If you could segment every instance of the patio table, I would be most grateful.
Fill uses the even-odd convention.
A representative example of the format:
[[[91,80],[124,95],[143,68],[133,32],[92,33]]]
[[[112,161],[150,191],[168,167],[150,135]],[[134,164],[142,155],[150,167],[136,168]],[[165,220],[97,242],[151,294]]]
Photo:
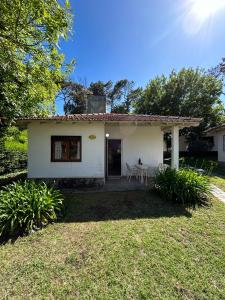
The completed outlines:
[[[145,164],[139,165],[140,164],[136,165],[137,169],[141,171],[140,172],[141,183],[144,183],[144,178],[146,175],[146,177],[148,176],[148,172],[149,166]]]

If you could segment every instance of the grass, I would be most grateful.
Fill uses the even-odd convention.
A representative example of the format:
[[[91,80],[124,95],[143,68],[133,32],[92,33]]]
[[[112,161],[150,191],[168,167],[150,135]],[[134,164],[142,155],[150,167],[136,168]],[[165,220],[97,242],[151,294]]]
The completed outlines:
[[[212,176],[210,177],[209,178],[210,182],[215,185],[222,190],[225,191],[225,178],[220,177],[216,176]]]
[[[0,298],[43,299],[173,299],[224,299],[225,289],[225,207],[223,203],[213,199],[213,206],[209,208],[201,208],[191,213],[182,207],[164,202],[155,195],[143,191],[137,192],[66,194],[66,217],[61,223],[57,223],[27,237],[19,238],[14,244],[8,243],[0,247]]]
[[[216,169],[210,177],[209,175],[209,181],[213,184],[215,185],[222,190],[225,191],[225,169],[224,165],[218,164],[217,168]]]

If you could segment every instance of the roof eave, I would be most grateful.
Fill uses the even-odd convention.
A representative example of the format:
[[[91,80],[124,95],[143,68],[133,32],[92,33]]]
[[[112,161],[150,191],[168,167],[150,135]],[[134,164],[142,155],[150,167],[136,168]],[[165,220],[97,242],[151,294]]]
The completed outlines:
[[[98,123],[102,123],[110,125],[124,124],[136,124],[134,125],[140,124],[152,126],[156,125],[159,126],[165,126],[169,127],[174,126],[178,126],[181,128],[179,129],[190,127],[195,127],[199,126],[200,121],[195,121],[187,120],[189,121],[169,120],[118,120],[66,120],[48,119],[42,118],[44,119],[39,118],[41,119],[19,119],[15,122],[19,125],[27,125],[33,122],[37,123],[46,124],[54,122],[58,124],[69,123]]]

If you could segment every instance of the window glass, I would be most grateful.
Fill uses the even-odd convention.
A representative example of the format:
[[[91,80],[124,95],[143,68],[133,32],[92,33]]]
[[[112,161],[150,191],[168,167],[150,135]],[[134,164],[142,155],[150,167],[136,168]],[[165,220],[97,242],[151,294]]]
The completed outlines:
[[[62,142],[60,141],[55,141],[54,154],[55,159],[58,160],[62,159]]]
[[[52,136],[51,139],[51,160],[54,161],[81,161],[81,137],[79,136]]]
[[[75,160],[79,160],[80,158],[80,141],[70,141],[69,145],[70,147],[69,151],[70,155],[70,159]]]

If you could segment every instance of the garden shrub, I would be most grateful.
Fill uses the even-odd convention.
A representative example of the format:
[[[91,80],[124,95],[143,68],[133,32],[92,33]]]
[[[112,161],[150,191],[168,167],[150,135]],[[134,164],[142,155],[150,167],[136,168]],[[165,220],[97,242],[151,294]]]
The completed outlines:
[[[13,126],[8,128],[6,135],[4,139],[4,146],[7,151],[16,151],[20,152],[27,153],[28,145],[28,143],[27,130],[21,130],[18,128]]]
[[[24,169],[23,170],[27,168],[27,153],[22,152],[18,151],[8,151],[4,149],[0,149],[0,175],[3,174],[11,173],[20,170]]]
[[[15,172],[2,175],[0,175],[0,187],[20,180],[25,180],[27,177],[27,171],[25,170],[21,171],[19,171]]]
[[[202,158],[188,157],[184,157],[180,159],[180,166],[184,168],[191,168],[189,167],[196,169],[203,169],[205,175],[209,175],[210,176],[214,170],[215,170],[218,165],[218,162],[215,161]]]
[[[0,137],[0,175],[9,173],[24,169],[26,169],[27,165],[27,149],[28,145],[27,136],[27,130],[20,130],[19,128],[15,127],[9,127],[5,133],[5,135]]]
[[[182,169],[178,170],[167,168],[168,169],[158,172],[155,178],[155,189],[159,192],[163,199],[180,203],[184,204],[183,205],[195,208],[197,206],[210,205],[210,199],[209,194],[210,188],[208,180],[206,176],[199,175],[196,171],[189,169]]]
[[[0,236],[12,236],[22,234],[27,234],[34,230],[39,229],[51,222],[55,220],[62,209],[63,199],[60,192],[52,187],[48,187],[44,182],[38,183],[31,181],[24,181],[11,184],[3,188],[0,192]]]

